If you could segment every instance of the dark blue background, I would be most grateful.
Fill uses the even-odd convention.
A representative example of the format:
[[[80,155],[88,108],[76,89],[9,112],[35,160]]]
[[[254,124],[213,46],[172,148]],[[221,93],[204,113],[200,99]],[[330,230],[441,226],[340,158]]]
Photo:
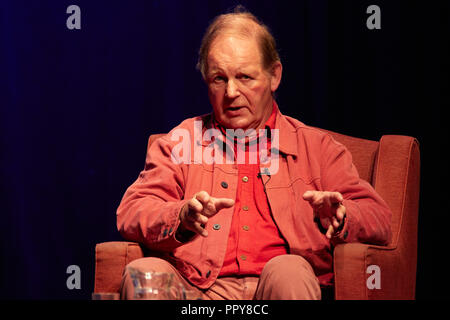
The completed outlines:
[[[95,243],[121,239],[115,227],[115,211],[125,190],[136,178],[144,163],[147,141],[149,134],[166,132],[185,118],[208,112],[210,108],[205,87],[195,66],[201,38],[211,18],[235,6],[238,1],[164,1],[160,0],[96,1],[2,0],[0,5],[0,290],[1,299],[89,299],[93,288]],[[449,1],[255,1],[240,2],[269,25],[277,39],[284,69],[278,100],[282,111],[308,124],[363,138],[378,140],[383,134],[401,134],[418,137],[422,153],[422,171],[417,298],[448,298],[449,278],[445,260],[448,237],[448,159],[448,126],[443,107],[449,107]],[[373,3],[381,7],[382,29],[371,31],[366,28],[366,8]],[[81,7],[81,30],[68,30],[66,9],[71,3]],[[66,268],[73,264],[81,266],[81,290],[68,290]]]

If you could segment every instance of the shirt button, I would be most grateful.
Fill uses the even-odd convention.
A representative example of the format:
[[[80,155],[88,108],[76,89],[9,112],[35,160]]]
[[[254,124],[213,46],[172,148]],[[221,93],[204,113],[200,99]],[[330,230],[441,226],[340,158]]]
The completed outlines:
[[[221,225],[219,224],[214,224],[213,227],[214,230],[219,230],[221,227]]]
[[[248,206],[244,206],[241,208],[245,211],[248,211],[249,209],[249,207]]]
[[[242,228],[244,229],[242,230],[249,231],[250,227],[246,225],[245,224]]]
[[[248,182],[249,178],[246,176],[245,175],[242,179],[243,182]]]
[[[222,180],[221,185],[222,187],[226,189],[227,187],[228,189],[228,185],[227,182],[223,181]]]
[[[242,255],[240,256],[241,260],[245,260],[244,261],[247,259],[246,255]]]

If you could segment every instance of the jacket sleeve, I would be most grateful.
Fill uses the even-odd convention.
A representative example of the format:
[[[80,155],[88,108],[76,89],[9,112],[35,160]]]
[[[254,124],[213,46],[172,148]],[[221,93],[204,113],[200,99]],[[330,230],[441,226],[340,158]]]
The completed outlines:
[[[117,226],[120,233],[126,240],[138,242],[153,250],[169,252],[183,244],[174,237],[179,225],[179,214],[182,207],[186,202],[184,195],[185,183],[184,178],[185,164],[177,164],[172,161],[171,154],[171,141],[165,136],[152,143],[147,153],[144,170],[139,175],[136,181],[127,189],[117,210]]]
[[[329,135],[325,135],[322,142],[321,182],[325,191],[338,191],[343,195],[344,199],[343,204],[346,209],[346,218],[343,228],[331,242],[335,244],[341,242],[355,242],[368,243],[378,245],[387,245],[391,239],[391,210],[385,202],[368,182],[360,178],[358,173],[352,162],[352,157],[349,151],[341,144],[337,142]]]

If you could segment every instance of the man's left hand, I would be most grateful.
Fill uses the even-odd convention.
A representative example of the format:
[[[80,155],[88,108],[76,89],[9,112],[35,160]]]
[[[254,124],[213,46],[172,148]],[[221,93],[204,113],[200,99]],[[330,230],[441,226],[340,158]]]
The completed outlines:
[[[337,192],[319,191],[311,191],[306,191],[303,195],[303,199],[309,202],[313,210],[315,217],[319,218],[322,225],[326,230],[327,228],[326,236],[329,240],[339,228],[343,222],[346,214],[346,209],[342,202],[344,199],[341,193]]]

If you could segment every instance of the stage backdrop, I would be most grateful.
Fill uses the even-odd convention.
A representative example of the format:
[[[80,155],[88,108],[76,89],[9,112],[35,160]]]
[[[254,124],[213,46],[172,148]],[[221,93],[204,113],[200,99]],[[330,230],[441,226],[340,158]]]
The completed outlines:
[[[186,118],[209,112],[210,108],[204,83],[195,67],[202,35],[212,18],[241,3],[269,26],[277,40],[283,66],[283,78],[277,96],[281,111],[308,124],[363,138],[377,140],[384,134],[410,135],[419,139],[422,153],[422,178],[417,289],[417,298],[449,297],[449,279],[443,258],[447,255],[448,211],[448,124],[443,112],[448,107],[449,7],[447,1],[261,1],[201,1],[135,0],[119,1],[43,0],[39,1],[3,0],[0,4],[0,172],[0,297],[4,299],[89,299],[93,289],[95,243],[121,239],[116,228],[116,209],[126,189],[137,177],[144,164],[147,141],[150,134],[166,132]],[[369,29],[367,7],[374,4],[381,9],[381,29]],[[67,287],[67,267],[77,265],[81,272],[80,289]]]

